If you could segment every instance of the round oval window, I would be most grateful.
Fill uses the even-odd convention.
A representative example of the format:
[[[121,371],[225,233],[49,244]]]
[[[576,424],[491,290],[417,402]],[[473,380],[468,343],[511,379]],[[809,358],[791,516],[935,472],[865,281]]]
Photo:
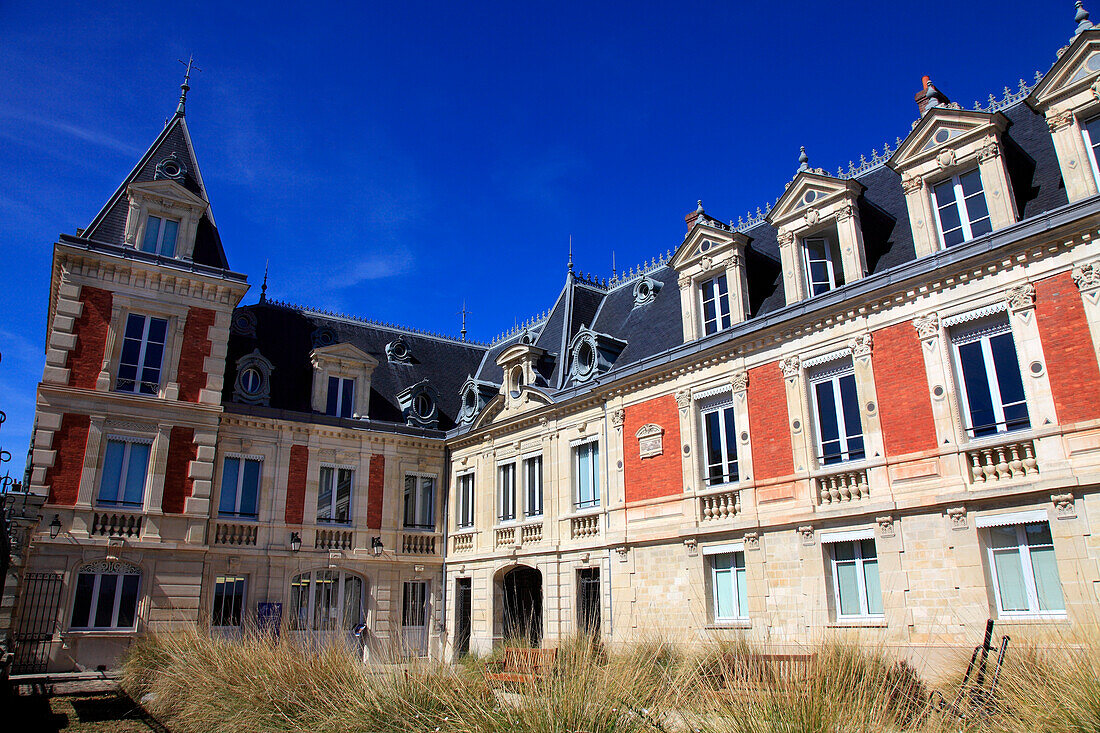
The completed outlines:
[[[578,352],[578,361],[581,372],[587,372],[593,367],[594,361],[594,353],[591,345],[587,343],[583,343]]]
[[[638,292],[639,297],[644,299],[649,297],[650,293],[650,288],[648,284],[643,282],[639,285]]]
[[[418,415],[422,417],[426,417],[431,413],[432,405],[430,398],[424,394],[419,394],[415,400],[415,409]]]
[[[392,347],[392,353],[395,357],[400,358],[404,358],[407,354],[407,348],[403,341],[395,341]]]
[[[475,390],[471,389],[465,393],[464,399],[464,403],[465,407],[469,410],[473,410],[476,406],[476,395]]]
[[[242,371],[240,379],[241,386],[243,391],[248,394],[255,394],[260,391],[262,384],[262,376],[259,370],[254,367],[248,367]]]
[[[172,177],[178,176],[180,173],[180,169],[178,165],[171,162],[169,162],[164,165],[163,169],[165,174]]]

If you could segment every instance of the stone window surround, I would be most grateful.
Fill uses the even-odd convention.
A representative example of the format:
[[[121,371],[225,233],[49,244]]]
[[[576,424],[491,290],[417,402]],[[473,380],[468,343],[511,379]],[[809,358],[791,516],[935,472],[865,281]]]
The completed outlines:
[[[151,445],[146,472],[142,507],[126,508],[115,508],[114,511],[147,514],[160,514],[162,501],[171,426],[152,423],[110,420],[102,416],[93,415],[90,421],[81,478],[75,509],[96,509],[96,499],[103,476],[107,444],[109,439],[131,440]],[[144,536],[148,539],[150,525],[146,525]]]
[[[685,462],[690,463],[688,489],[694,484],[701,492],[726,491],[748,480],[746,470],[749,462],[742,460],[751,454],[748,430],[749,423],[747,401],[747,382],[743,373],[732,378],[728,377],[717,383],[697,389],[691,393],[691,407],[687,426],[681,421],[681,434],[691,435],[691,445],[696,446],[694,460],[687,456]],[[707,486],[706,433],[700,403],[728,395],[735,412],[736,445],[739,477],[738,481]]]
[[[448,517],[448,521],[452,523],[452,533],[465,533],[474,531],[477,525],[477,512],[478,504],[476,500],[477,492],[477,468],[466,468],[456,471],[453,475],[452,485],[455,489],[455,510],[452,517]],[[460,508],[459,493],[461,489],[461,479],[467,476],[472,477],[470,497],[472,524],[459,527],[459,514]]]
[[[221,521],[231,522],[270,523],[271,519],[265,509],[264,499],[274,487],[267,485],[267,469],[269,458],[273,461],[275,457],[274,446],[263,445],[264,450],[260,452],[253,451],[253,446],[249,444],[246,449],[243,444],[240,451],[220,450],[215,459],[211,497],[212,515]],[[229,515],[220,518],[220,505],[225,463],[226,458],[236,458],[242,460],[260,461],[261,467],[257,492],[257,518],[253,519]],[[238,442],[251,443],[247,440]]]
[[[209,206],[207,202],[190,192],[174,181],[161,180],[148,183],[134,183],[127,188],[128,208],[124,239],[125,245],[137,249],[141,248],[150,215],[180,221],[174,259],[191,260],[193,254],[199,221]]]
[[[599,434],[583,435],[567,442],[569,468],[569,517],[594,514],[603,512],[609,500],[604,495],[603,484],[608,481],[606,465],[601,465],[601,461],[607,463],[604,454],[604,442]],[[577,471],[578,459],[577,449],[588,444],[595,444],[597,452],[596,466],[599,473],[594,488],[595,504],[583,507],[578,507],[579,476]],[[544,475],[544,493],[546,484]]]
[[[233,389],[233,400],[244,404],[261,405],[266,405],[270,402],[271,374],[274,370],[272,363],[260,353],[258,347],[251,352],[239,358],[236,363],[236,373]],[[243,373],[249,369],[255,369],[260,375],[261,381],[258,390],[251,394],[245,391],[242,381]]]
[[[436,532],[439,526],[440,509],[442,505],[442,492],[438,474],[433,472],[410,469],[403,469],[401,474],[400,531],[407,533],[413,532],[430,533]],[[404,526],[404,495],[405,481],[407,477],[424,478],[431,478],[433,483],[432,514],[434,521],[434,528],[426,528],[408,527]],[[419,481],[416,487],[419,491]]]
[[[335,344],[331,346],[314,348],[310,353],[310,359],[313,370],[311,405],[314,411],[322,414],[326,414],[328,398],[329,377],[349,378],[355,380],[355,397],[353,409],[353,418],[365,417],[368,413],[371,376],[378,362],[368,355],[364,354],[370,361],[332,352],[343,345]]]
[[[746,584],[748,580],[748,557],[745,553],[745,545],[743,541],[724,542],[699,545],[698,557],[703,564],[706,591],[707,617],[708,628],[751,628],[749,608],[738,609],[739,613],[736,617],[721,619],[715,618],[715,591],[713,561],[713,556],[740,553],[744,555]],[[737,588],[735,579],[734,591],[736,603]]]
[[[679,273],[678,285],[681,290],[682,323],[685,342],[704,337],[701,284],[722,274],[726,275],[730,312],[731,326],[746,320],[749,314],[747,274],[745,264],[745,249],[750,238],[739,232],[729,232],[711,227],[702,222],[696,224],[683,245],[683,257],[673,257],[673,265]],[[696,256],[695,252],[705,239],[714,244],[707,252]]]
[[[503,376],[499,391],[504,398],[506,406],[511,406],[514,401],[519,398],[520,389],[515,383],[515,369],[521,369],[523,383],[520,387],[536,383],[538,375],[535,366],[547,351],[532,344],[517,343],[503,351],[496,360],[496,364],[501,367]],[[463,396],[463,409],[465,409],[465,390]],[[514,398],[512,394],[513,391],[517,393]]]
[[[117,292],[113,292],[112,311],[104,348],[104,363],[97,379],[96,390],[114,392],[124,338],[125,326],[130,313],[166,319],[168,323],[161,367],[161,385],[157,395],[142,395],[135,393],[131,397],[158,398],[174,401],[178,399],[178,365],[184,330],[189,310],[188,306]]]

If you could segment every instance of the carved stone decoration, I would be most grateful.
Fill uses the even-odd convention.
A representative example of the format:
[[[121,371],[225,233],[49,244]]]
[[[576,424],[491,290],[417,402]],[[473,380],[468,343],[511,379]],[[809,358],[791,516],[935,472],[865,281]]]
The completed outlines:
[[[231,326],[231,330],[234,334],[247,337],[256,337],[257,317],[251,310],[241,310],[234,313]]]
[[[658,456],[663,454],[663,436],[664,430],[661,426],[654,424],[645,424],[636,433],[639,449],[639,457],[643,459]]]
[[[938,166],[942,169],[947,169],[956,164],[956,154],[953,149],[947,148],[937,154],[936,159]]]
[[[622,427],[625,421],[625,410],[620,409],[612,412],[611,415],[611,423],[613,427],[620,428]]]
[[[636,281],[633,288],[634,306],[637,307],[642,306],[654,301],[657,295],[663,286],[662,282],[648,276],[644,276]]]
[[[1011,288],[1006,292],[1005,299],[1010,310],[1015,311],[1025,310],[1034,307],[1035,303],[1035,287],[1030,282],[1023,285]]]
[[[1060,111],[1054,107],[1047,111],[1046,116],[1049,128],[1052,133],[1072,124],[1074,117],[1072,112],[1068,110]]]
[[[747,532],[744,536],[743,541],[745,549],[749,551],[755,551],[760,549],[760,532]]]
[[[173,152],[169,156],[158,163],[155,169],[154,180],[172,180],[182,184],[185,180],[187,175],[187,167],[177,154]]]
[[[895,535],[895,528],[894,521],[892,516],[882,516],[880,517],[876,517],[876,522],[878,526],[880,536],[884,538],[893,538]]]
[[[678,408],[682,411],[686,411],[690,407],[691,401],[690,390],[686,389],[682,389],[676,392],[675,397]]]
[[[1072,276],[1078,288],[1083,292],[1091,290],[1100,287],[1100,261],[1095,261],[1075,268],[1072,272]]]
[[[939,318],[937,312],[932,312],[920,317],[913,319],[913,323],[918,335],[919,339],[923,340],[937,337],[939,334]]]
[[[789,231],[781,231],[778,235],[777,240],[779,245],[783,247],[792,245],[794,241],[794,234]]]
[[[902,186],[905,193],[910,194],[920,190],[922,187],[923,183],[922,179],[918,176],[907,174],[902,176]]]
[[[629,549],[627,546],[622,546],[614,548],[617,554],[620,562],[627,562]]]
[[[1058,519],[1071,519],[1077,516],[1073,493],[1051,495],[1051,500],[1055,507],[1056,515]]]
[[[820,212],[815,208],[810,207],[805,214],[805,221],[808,226],[813,226],[817,224],[820,219]]]
[[[734,374],[731,383],[733,392],[738,393],[742,393],[747,391],[748,383],[748,373],[743,371]]]
[[[836,216],[836,222],[841,223],[846,221],[853,216],[853,205],[849,202],[845,202],[838,210]]]
[[[411,355],[406,342],[402,336],[398,336],[396,339],[386,344],[385,349],[388,361],[392,363],[409,363],[411,360]]]
[[[780,367],[785,378],[794,378],[798,376],[800,369],[800,358],[797,356],[791,356],[784,359],[780,363]]]
[[[325,327],[319,327],[312,332],[311,337],[311,341],[314,348],[334,345],[337,341],[337,336],[333,329]]]
[[[84,573],[99,573],[129,575],[141,575],[140,568],[130,563],[117,560],[101,560],[85,564],[80,568],[79,572]]]
[[[687,289],[691,285],[691,281],[690,277],[682,277],[677,280],[678,287],[682,290]]]
[[[966,508],[962,506],[950,507],[946,509],[946,514],[950,522],[952,529],[957,530],[964,530],[968,528],[967,517],[967,513]]]
[[[695,538],[688,538],[684,540],[684,545],[687,551],[688,556],[692,557],[696,556],[698,552],[697,541]]]
[[[801,543],[805,546],[811,546],[815,544],[815,531],[813,525],[798,526],[797,531],[801,539]]]
[[[853,357],[858,358],[871,356],[872,350],[872,337],[871,333],[867,332],[858,335],[851,340],[849,344]]]
[[[999,144],[995,141],[991,140],[984,144],[977,154],[977,158],[980,163],[995,158],[1000,155]]]
[[[712,268],[713,264],[713,259],[708,256],[701,257],[700,264],[704,271],[708,271]]]

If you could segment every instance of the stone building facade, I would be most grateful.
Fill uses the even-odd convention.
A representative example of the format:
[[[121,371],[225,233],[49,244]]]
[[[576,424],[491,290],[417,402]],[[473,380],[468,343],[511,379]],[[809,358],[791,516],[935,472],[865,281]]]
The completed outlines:
[[[881,155],[836,176],[811,167],[804,152],[793,179],[765,214],[724,224],[699,207],[687,216],[684,241],[643,268],[602,281],[568,272],[560,295],[546,314],[490,344],[477,344],[267,300],[244,306],[245,278],[229,269],[187,132],[183,106],[87,231],[56,243],[46,364],[40,388],[30,483],[62,526],[55,538],[40,525],[30,563],[61,578],[54,644],[42,653],[52,668],[109,664],[143,630],[197,621],[229,634],[250,623],[312,638],[355,637],[368,656],[388,650],[450,658],[520,637],[546,645],[580,632],[617,644],[656,639],[690,643],[746,637],[777,648],[794,648],[834,635],[899,649],[923,660],[971,644],[988,617],[1013,627],[1013,637],[1073,634],[1097,626],[1100,585],[1100,402],[1100,247],[1100,166],[1100,35],[1085,15],[1050,71],[984,108],[963,110],[925,79],[912,131]]]

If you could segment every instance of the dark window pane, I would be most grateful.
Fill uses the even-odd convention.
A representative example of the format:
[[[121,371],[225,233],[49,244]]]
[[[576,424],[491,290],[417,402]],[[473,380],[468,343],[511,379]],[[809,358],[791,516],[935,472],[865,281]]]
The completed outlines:
[[[121,628],[133,627],[136,616],[136,609],[138,598],[138,591],[140,576],[136,575],[127,575],[122,577],[122,584],[117,626]]]
[[[990,345],[1003,403],[1013,403],[1024,399],[1024,390],[1012,334],[1008,332],[990,338]]]
[[[354,387],[354,380],[350,379],[344,379],[341,406],[340,416],[345,417],[351,417],[353,413]]]
[[[733,407],[728,407],[723,410],[723,415],[725,424],[726,442],[727,472],[726,481],[732,481],[738,479],[737,462],[736,439],[736,431],[734,421],[735,417]]]
[[[101,575],[99,592],[96,604],[94,626],[101,628],[111,627],[115,597],[119,576],[115,575]]]
[[[78,628],[87,628],[90,624],[89,614],[91,609],[92,595],[94,589],[95,575],[88,573],[82,573],[78,575],[71,625]]]
[[[987,377],[980,341],[959,345],[958,350],[972,428],[975,437],[996,432],[996,419],[991,400],[991,393]]]
[[[839,378],[839,383],[842,401],[841,405],[845,424],[845,432],[849,440],[862,435],[862,430],[858,399],[854,375],[849,374]]]
[[[328,386],[326,414],[333,415],[337,415],[339,392],[339,379],[335,377],[329,377],[328,382]]]

